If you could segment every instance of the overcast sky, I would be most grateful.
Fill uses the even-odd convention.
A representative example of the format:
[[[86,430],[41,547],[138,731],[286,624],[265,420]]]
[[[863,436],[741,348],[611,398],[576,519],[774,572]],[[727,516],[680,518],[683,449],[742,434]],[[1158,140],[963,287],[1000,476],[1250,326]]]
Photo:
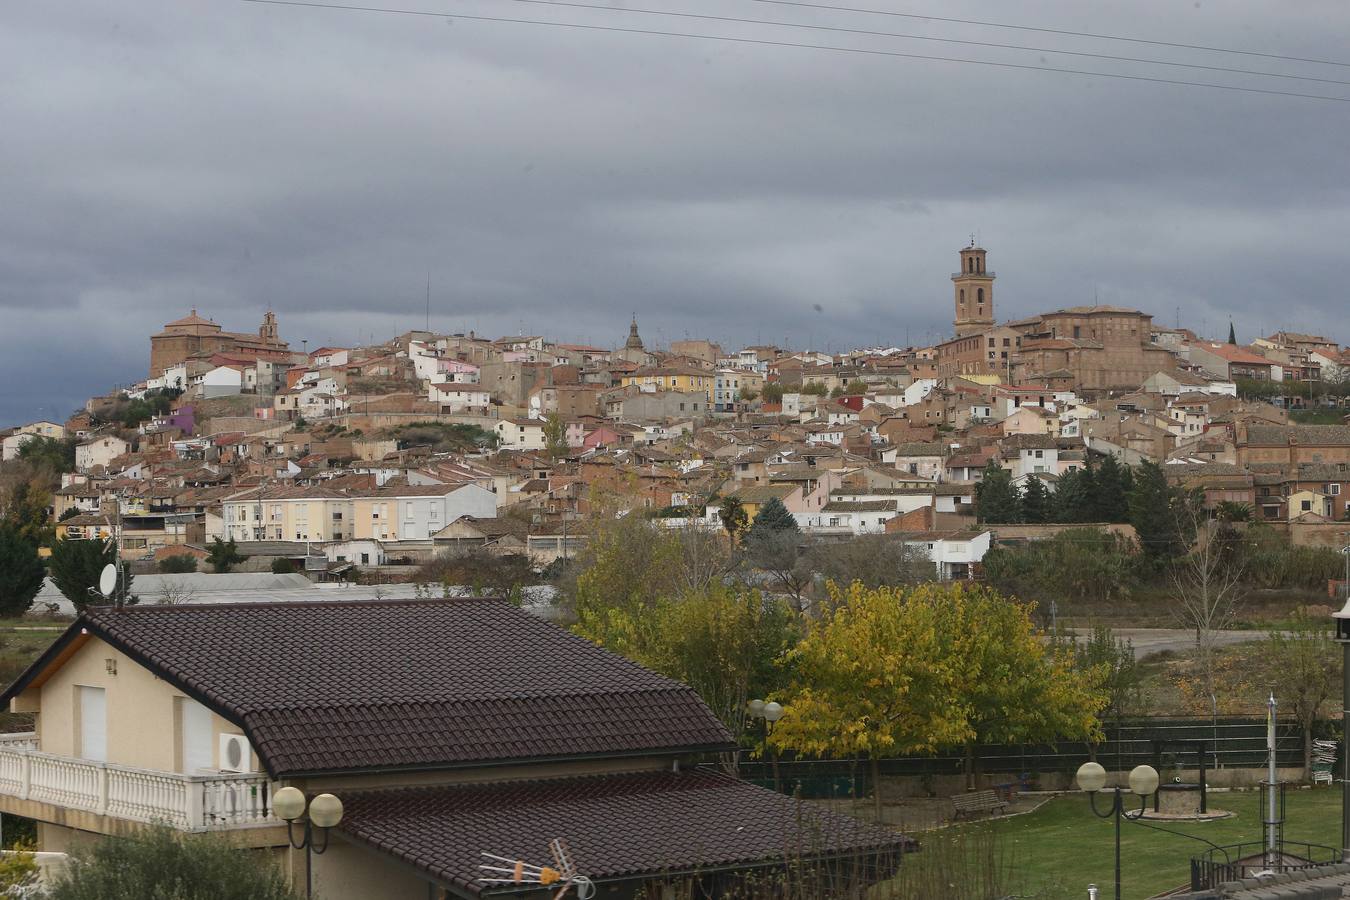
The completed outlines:
[[[0,68],[0,425],[66,414],[92,392],[146,377],[149,335],[193,306],[233,330],[253,330],[269,306],[292,345],[346,344],[422,326],[428,274],[433,329],[499,335],[525,331],[610,346],[622,340],[633,311],[650,346],[687,336],[829,348],[929,342],[949,331],[956,251],[974,232],[989,251],[999,318],[1097,301],[1128,305],[1224,337],[1231,316],[1243,341],[1281,327],[1350,337],[1344,276],[1350,103],[821,50],[477,21],[471,15],[575,22],[1094,70],[1350,97],[1350,68],[740,0],[637,0],[588,11],[507,0],[392,0],[387,6],[455,15],[411,16],[212,0],[65,0],[6,4]],[[1350,10],[1342,0],[1019,2],[832,0],[844,5],[1120,35],[1350,62]],[[1043,52],[643,15],[637,7],[1031,46]],[[1313,76],[1344,85],[1065,56],[1054,48]]]

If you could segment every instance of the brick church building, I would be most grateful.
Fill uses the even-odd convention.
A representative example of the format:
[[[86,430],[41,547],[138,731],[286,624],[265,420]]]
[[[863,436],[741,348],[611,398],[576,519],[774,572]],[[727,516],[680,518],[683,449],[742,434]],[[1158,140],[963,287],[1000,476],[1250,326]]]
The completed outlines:
[[[225,332],[220,324],[199,315],[194,308],[188,316],[168,323],[160,333],[151,336],[150,377],[159,377],[166,368],[180,363],[197,354],[223,352],[244,354],[255,357],[284,359],[289,353],[289,344],[279,338],[276,316],[271,310],[267,312],[256,334]]]

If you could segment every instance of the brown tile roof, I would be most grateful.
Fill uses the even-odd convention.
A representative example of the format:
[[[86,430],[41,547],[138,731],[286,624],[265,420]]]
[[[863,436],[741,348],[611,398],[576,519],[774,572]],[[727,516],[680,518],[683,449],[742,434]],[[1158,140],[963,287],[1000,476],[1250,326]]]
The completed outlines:
[[[647,670],[498,599],[332,602],[95,608],[80,616],[61,639],[0,697],[8,701],[85,627],[245,730],[268,772],[275,777],[317,772],[435,768],[529,760],[726,749],[732,736],[690,688]]]
[[[483,851],[538,864],[549,864],[549,841],[560,836],[566,840],[577,871],[599,884],[659,874],[783,865],[788,858],[848,855],[883,864],[899,850],[913,846],[912,839],[727,776],[702,769],[676,773],[667,771],[350,793],[343,794],[344,814],[340,829],[351,837],[404,860],[461,894],[478,895],[484,888],[477,880]]]

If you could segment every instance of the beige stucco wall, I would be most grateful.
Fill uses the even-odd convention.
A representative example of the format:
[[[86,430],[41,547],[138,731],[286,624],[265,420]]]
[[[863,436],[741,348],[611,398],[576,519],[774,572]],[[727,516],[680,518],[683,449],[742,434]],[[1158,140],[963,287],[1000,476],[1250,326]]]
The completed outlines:
[[[185,695],[119,651],[97,638],[91,638],[39,689],[37,725],[41,751],[71,757],[79,755],[77,692],[79,686],[102,687],[106,692],[107,762],[160,771],[180,771],[178,698],[189,699]],[[219,734],[242,733],[242,729],[213,713],[212,764],[217,765]],[[108,671],[107,660],[114,661],[115,675]]]
[[[326,851],[313,857],[313,895],[328,900],[426,900],[430,897],[440,897],[440,893],[431,893],[430,885],[409,866],[401,864],[390,857],[333,835]],[[303,894],[305,860],[303,850],[292,853],[292,881]]]

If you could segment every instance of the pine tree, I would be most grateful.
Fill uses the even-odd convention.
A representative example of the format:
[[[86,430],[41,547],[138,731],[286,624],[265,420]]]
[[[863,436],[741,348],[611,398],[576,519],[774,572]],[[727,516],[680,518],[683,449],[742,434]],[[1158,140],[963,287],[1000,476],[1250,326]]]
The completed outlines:
[[[1022,520],[1029,524],[1038,524],[1047,522],[1052,518],[1053,498],[1042,479],[1033,474],[1026,481],[1021,500]]]
[[[750,528],[749,535],[752,539],[769,533],[796,532],[800,530],[794,516],[787,509],[779,498],[774,497],[764,504],[757,513]]]
[[[1080,523],[1096,521],[1097,487],[1094,471],[1089,467],[1081,469],[1069,471],[1060,476],[1055,493],[1054,516],[1057,523]]]
[[[36,547],[21,536],[17,530],[8,526],[0,526],[0,614],[7,616],[21,615],[27,611],[41,588],[45,577],[45,570],[38,555]]]
[[[1134,473],[1133,485],[1128,498],[1129,520],[1134,527],[1145,553],[1154,558],[1168,558],[1180,555],[1185,549],[1178,517],[1179,499],[1177,491],[1170,486],[1160,465],[1145,459]]]
[[[1228,344],[1233,345],[1237,344],[1234,326],[1230,320],[1230,329],[1228,339]]]
[[[52,580],[61,592],[80,611],[89,605],[113,602],[109,598],[105,598],[97,590],[103,568],[117,561],[117,550],[113,541],[61,539],[53,543],[50,561],[50,569]],[[136,602],[130,593],[132,580],[129,566],[122,563],[122,576],[118,586],[118,596],[127,598],[127,602]]]
[[[1125,523],[1129,515],[1127,491],[1122,468],[1113,456],[1108,455],[1102,460],[1095,473],[1095,521],[1107,523]]]
[[[979,521],[988,524],[1008,524],[1022,521],[1021,496],[1017,488],[1012,482],[1010,472],[991,460],[985,468],[982,479],[975,487],[976,514]]]

